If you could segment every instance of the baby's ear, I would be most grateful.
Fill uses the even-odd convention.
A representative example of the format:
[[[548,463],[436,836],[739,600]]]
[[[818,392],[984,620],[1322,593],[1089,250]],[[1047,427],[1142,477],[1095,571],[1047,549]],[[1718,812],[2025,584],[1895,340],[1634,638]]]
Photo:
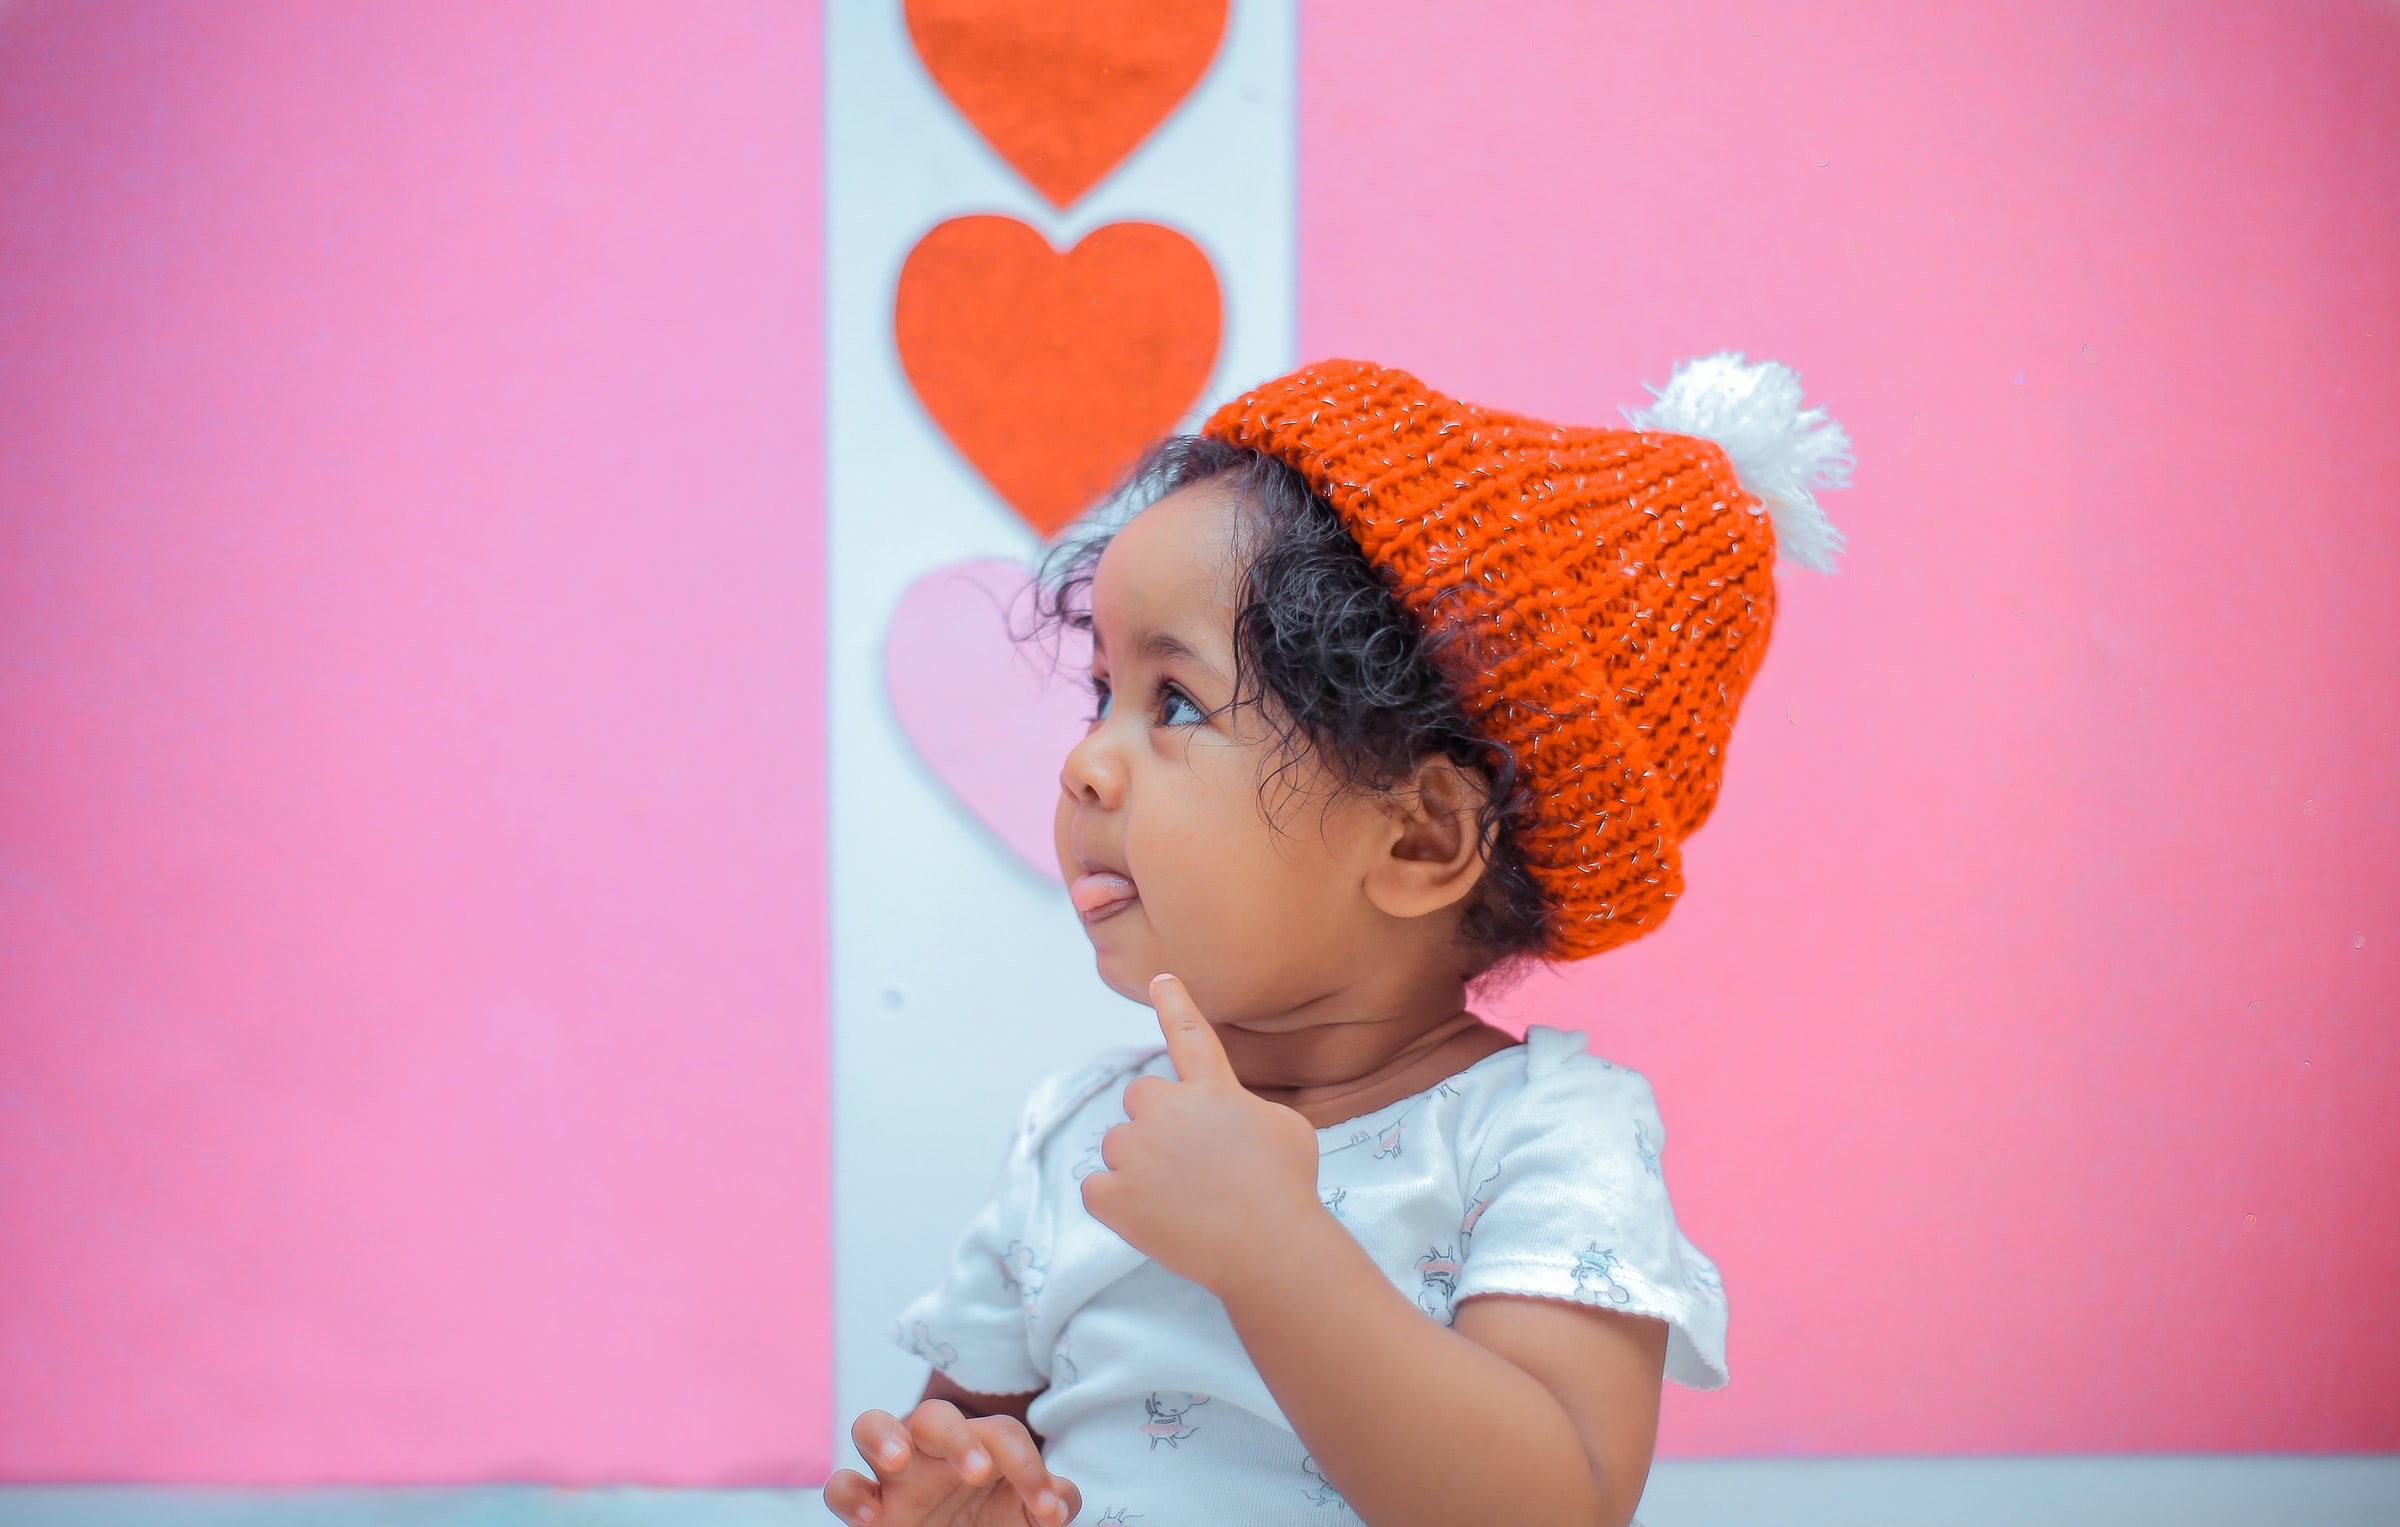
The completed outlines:
[[[1439,754],[1421,760],[1411,777],[1389,793],[1386,808],[1392,830],[1387,853],[1370,871],[1366,888],[1371,901],[1389,916],[1421,917],[1457,903],[1475,888],[1487,864],[1492,834],[1480,816],[1489,797],[1489,783],[1479,771]]]

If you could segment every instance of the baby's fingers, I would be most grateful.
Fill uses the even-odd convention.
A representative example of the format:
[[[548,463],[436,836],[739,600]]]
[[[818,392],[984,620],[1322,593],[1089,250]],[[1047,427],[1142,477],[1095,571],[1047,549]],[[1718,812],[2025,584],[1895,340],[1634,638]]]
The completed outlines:
[[[895,1417],[878,1409],[861,1413],[851,1428],[852,1441],[859,1453],[876,1472],[879,1480],[888,1483],[906,1469],[912,1452],[910,1431]]]
[[[981,1441],[955,1406],[945,1401],[929,1400],[920,1404],[911,1414],[907,1423],[910,1440],[918,1451],[932,1458],[947,1461],[959,1478],[972,1485],[983,1485],[992,1479],[994,1465],[987,1445]]]
[[[1062,1523],[1074,1521],[1079,1515],[1082,1503],[1079,1489],[1072,1481],[1053,1475],[1052,1479],[1059,1493],[1060,1501],[1059,1514],[1055,1520]]]
[[[1168,973],[1153,977],[1148,990],[1179,1082],[1239,1086],[1220,1038],[1193,1001],[1181,979]]]
[[[1028,1430],[1013,1417],[986,1417],[969,1424],[993,1457],[1003,1477],[1013,1486],[1028,1517],[1058,1527],[1074,1514],[1065,1507],[1060,1481],[1050,1474]]]
[[[880,1492],[876,1484],[855,1471],[845,1469],[836,1472],[827,1480],[822,1497],[829,1510],[853,1527],[865,1527],[881,1518]]]

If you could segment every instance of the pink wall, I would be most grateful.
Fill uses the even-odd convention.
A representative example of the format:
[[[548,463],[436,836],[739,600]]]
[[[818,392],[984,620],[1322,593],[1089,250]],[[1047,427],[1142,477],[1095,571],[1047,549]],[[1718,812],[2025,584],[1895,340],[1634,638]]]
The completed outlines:
[[[0,9],[0,1417],[0,1479],[764,1481],[817,1478],[830,1432],[825,1239],[818,18],[807,5],[26,3]],[[1482,400],[1598,420],[1679,356],[1732,345],[1794,361],[1858,436],[1861,487],[1834,503],[1856,549],[1840,579],[1796,578],[1684,908],[1659,938],[1517,994],[1519,1016],[1586,1022],[1662,1087],[1680,1204],[1735,1295],[1733,1388],[1671,1402],[1666,1446],[1679,1453],[2396,1448],[2400,989],[2400,350],[2400,15],[2387,6],[1635,7],[1310,0],[1303,27],[1303,349],[1386,357]]]
[[[0,9],[0,1269],[0,1479],[385,1480],[498,1477],[759,1483],[821,1476],[830,1429],[825,1221],[818,21],[810,4],[51,4]]]
[[[1476,400],[1598,421],[1682,356],[1732,346],[1793,361],[1856,435],[1860,486],[1831,505],[1856,550],[1838,580],[1790,576],[1777,647],[1749,704],[1720,811],[1690,851],[1691,895],[1660,937],[1517,995],[1519,1013],[1587,1024],[1661,1086],[1679,1205],[1725,1269],[1734,1307],[1732,1388],[1671,1403],[1665,1446],[1681,1453],[2399,1448],[2400,1076],[2400,513],[2400,9],[2361,2],[2268,8],[2164,4],[1620,6],[1493,0],[1468,24],[1433,0],[1318,0],[1303,12],[1303,352],[1385,358]]]

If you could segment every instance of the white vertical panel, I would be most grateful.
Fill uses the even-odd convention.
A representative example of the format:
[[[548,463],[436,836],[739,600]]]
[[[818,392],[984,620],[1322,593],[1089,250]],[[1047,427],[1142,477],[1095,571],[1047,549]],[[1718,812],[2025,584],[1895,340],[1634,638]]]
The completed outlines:
[[[1061,890],[1019,865],[963,812],[913,754],[886,701],[880,665],[885,629],[901,593],[925,571],[966,558],[1029,556],[1035,538],[948,445],[914,398],[893,349],[892,306],[899,269],[917,238],[945,218],[984,211],[1017,217],[1063,248],[1104,222],[1157,221],[1191,236],[1212,259],[1224,298],[1226,331],[1207,401],[1211,405],[1294,364],[1296,15],[1290,0],[1237,0],[1225,43],[1207,77],[1148,142],[1064,215],[1056,212],[983,143],[923,71],[892,0],[836,0],[828,8],[827,101],[830,616],[829,662],[837,1381],[839,1415],[913,1402],[925,1369],[884,1339],[896,1308],[928,1283],[987,1189],[1017,1108],[1038,1075],[1151,1032],[1148,1012],[1112,996],[1093,976],[1087,944]]]

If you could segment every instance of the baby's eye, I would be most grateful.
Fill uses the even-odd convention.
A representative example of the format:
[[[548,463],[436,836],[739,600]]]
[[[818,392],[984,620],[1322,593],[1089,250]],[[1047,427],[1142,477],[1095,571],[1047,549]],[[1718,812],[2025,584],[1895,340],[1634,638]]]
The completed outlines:
[[[1207,715],[1195,702],[1178,690],[1170,688],[1162,692],[1160,707],[1160,722],[1166,726],[1185,726],[1204,723]]]
[[[1086,719],[1093,724],[1107,719],[1110,709],[1112,693],[1109,683],[1104,679],[1094,677],[1091,681],[1093,700],[1093,711]]]

